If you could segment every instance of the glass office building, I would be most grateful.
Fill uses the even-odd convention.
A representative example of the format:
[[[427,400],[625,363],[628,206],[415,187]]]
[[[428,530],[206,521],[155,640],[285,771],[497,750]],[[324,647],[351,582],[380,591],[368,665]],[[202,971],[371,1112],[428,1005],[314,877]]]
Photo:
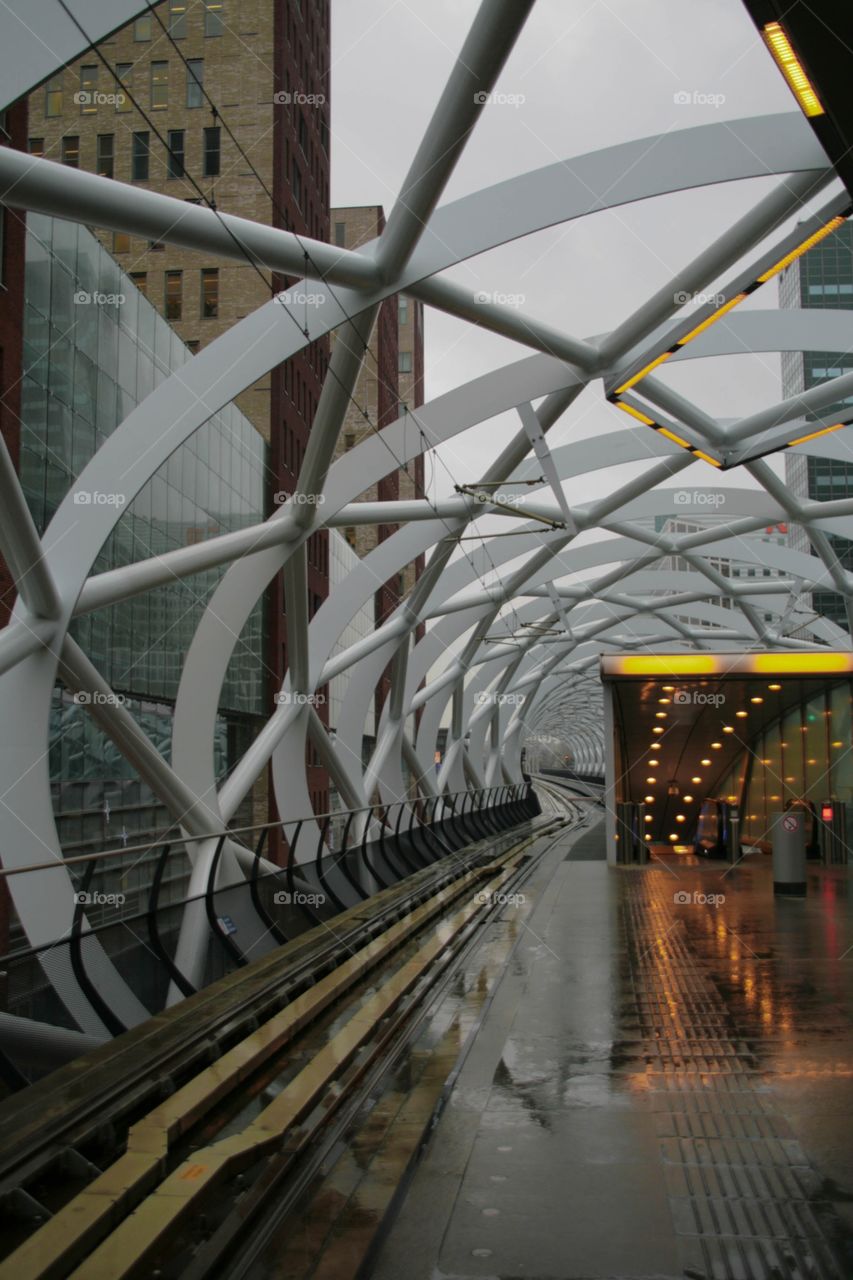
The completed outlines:
[[[786,269],[780,278],[779,297],[781,306],[798,308],[853,309],[853,225],[847,222]],[[813,457],[786,455],[786,477],[793,493],[820,501],[853,497],[853,464],[831,457]],[[853,355],[836,352],[783,353],[782,359],[783,393],[787,399],[828,379],[853,372]],[[812,594],[813,609],[845,629],[849,627],[842,597],[835,592],[819,591]],[[830,534],[830,541],[844,569],[853,570],[853,541]],[[853,396],[833,405],[830,412],[840,417],[853,415]],[[794,548],[808,553],[810,548],[805,534],[797,528],[792,538]]]
[[[90,231],[71,223],[32,214],[28,215],[20,473],[30,509],[40,533],[98,447],[137,404],[175,369],[194,357]],[[123,514],[96,561],[95,571],[111,569],[262,521],[265,513],[266,444],[250,422],[232,404],[213,417],[170,457]],[[183,660],[203,608],[223,573],[222,569],[202,573],[76,620],[71,633],[162,752],[169,757],[172,711]],[[87,714],[59,685],[54,694],[50,768],[60,837],[66,853],[131,841],[167,825],[166,812]],[[238,641],[220,701],[216,759],[220,777],[241,754],[265,708],[264,611],[258,604]]]

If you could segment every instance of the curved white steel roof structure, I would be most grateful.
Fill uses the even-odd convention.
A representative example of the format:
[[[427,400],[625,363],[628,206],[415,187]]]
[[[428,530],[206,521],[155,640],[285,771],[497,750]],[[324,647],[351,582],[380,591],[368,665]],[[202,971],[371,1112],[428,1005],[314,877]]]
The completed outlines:
[[[21,592],[12,620],[0,636],[0,719],[6,728],[0,759],[0,846],[5,864],[25,866],[61,856],[51,809],[47,743],[50,696],[57,677],[75,691],[110,694],[102,675],[67,633],[72,618],[215,565],[230,564],[185,656],[169,764],[123,707],[101,699],[91,713],[190,836],[218,833],[271,760],[278,807],[286,820],[312,812],[304,772],[306,737],[314,741],[346,805],[363,806],[376,791],[389,802],[406,794],[405,770],[417,774],[423,794],[518,779],[526,733],[556,733],[592,768],[601,756],[596,665],[600,654],[636,649],[849,648],[851,638],[826,619],[791,611],[798,596],[819,587],[841,593],[853,624],[853,582],[832,554],[828,533],[853,537],[853,501],[808,502],[795,499],[766,458],[784,447],[847,458],[853,432],[823,411],[853,392],[852,374],[733,421],[722,421],[669,386],[657,366],[741,353],[848,349],[853,343],[850,312],[737,310],[741,297],[760,288],[781,261],[844,219],[850,200],[800,111],[672,131],[557,162],[445,204],[441,195],[532,4],[527,0],[484,0],[416,152],[383,234],[358,251],[347,251],[1,148],[0,187],[8,204],[182,245],[300,276],[308,253],[313,275],[329,286],[305,323],[304,307],[273,299],[204,349],[134,409],[78,477],[79,488],[136,496],[178,445],[258,378],[323,334],[339,333],[295,494],[265,523],[113,571],[93,574],[95,558],[120,516],[115,506],[76,506],[70,493],[39,541],[6,449],[0,456],[0,540]],[[648,198],[770,175],[777,185],[643,305],[605,335],[572,334],[539,322],[534,312],[485,303],[444,274],[456,264],[537,232]],[[378,304],[399,291],[527,347],[529,354],[436,398],[377,433],[333,464],[335,446]],[[285,692],[302,696],[278,704],[237,769],[217,789],[212,749],[218,695],[234,645],[255,602],[278,572],[285,574],[291,664]],[[515,439],[483,464],[480,482],[442,501],[356,503],[364,490],[404,462],[509,410],[518,415]],[[308,621],[305,546],[312,531],[363,521],[399,524]],[[11,877],[15,906],[33,945],[60,937],[72,920],[71,881],[57,872]],[[332,657],[338,635],[377,587],[423,552],[428,566],[408,598],[373,636]],[[549,435],[587,387],[614,403],[609,432],[549,450]],[[717,524],[686,534],[655,532],[655,517],[678,515],[669,482],[675,477],[695,495],[722,494]],[[355,668],[334,742],[330,742],[309,697],[335,673]],[[603,496],[569,506],[560,480],[603,474],[628,462],[634,471]],[[390,662],[394,673],[369,765],[361,769],[362,728],[377,682]],[[502,518],[502,538],[489,537],[488,560],[461,555],[459,540],[484,511]],[[65,1002],[83,1029],[103,1030],[70,974],[53,975]],[[47,74],[44,45],[36,41],[15,60],[15,93]],[[134,1000],[105,954],[97,977],[104,993],[132,1019]],[[783,522],[805,529],[813,556],[761,539],[766,527]],[[95,41],[115,25],[117,6],[87,4],[85,34]],[[778,576],[757,580],[723,575],[720,558],[774,569]],[[0,65],[12,46],[21,3],[0,13]],[[197,845],[193,884],[205,884],[215,840]],[[179,952],[188,973],[198,964],[197,939],[188,925]],[[432,766],[438,731],[449,710],[450,728],[440,775]],[[745,467],[756,487],[727,487],[725,470]],[[719,280],[713,302],[683,303]],[[86,47],[68,33],[67,58]],[[687,568],[660,572],[676,556]]]

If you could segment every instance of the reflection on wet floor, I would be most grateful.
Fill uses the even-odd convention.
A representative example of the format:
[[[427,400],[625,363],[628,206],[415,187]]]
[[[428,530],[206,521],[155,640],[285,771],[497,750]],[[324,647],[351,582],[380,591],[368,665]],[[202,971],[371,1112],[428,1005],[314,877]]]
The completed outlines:
[[[374,1272],[379,1279],[454,1277],[686,1276],[699,1280],[798,1280],[853,1276],[853,1067],[850,996],[853,985],[853,937],[847,868],[810,867],[806,900],[773,898],[769,859],[757,853],[733,868],[669,854],[647,868],[609,869],[601,862],[568,859],[571,837],[550,855],[533,877],[519,941]]]

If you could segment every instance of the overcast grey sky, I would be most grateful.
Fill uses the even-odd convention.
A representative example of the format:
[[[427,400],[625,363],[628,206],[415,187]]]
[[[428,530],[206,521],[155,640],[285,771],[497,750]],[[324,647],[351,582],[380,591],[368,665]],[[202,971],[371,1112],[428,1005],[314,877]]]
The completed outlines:
[[[697,124],[798,109],[739,0],[539,0],[500,77],[496,91],[525,99],[520,105],[487,105],[445,195],[445,202],[505,178],[598,148]],[[523,293],[525,312],[582,337],[611,329],[775,184],[775,179],[736,183],[649,201],[589,217],[486,254],[448,274],[471,288]],[[478,6],[473,0],[332,0],[332,203],[341,205],[382,203],[388,211]],[[737,418],[781,397],[779,357],[747,356],[666,369],[665,379],[717,415]],[[426,322],[427,398],[437,395],[527,352],[521,347],[430,310]],[[482,462],[515,427],[504,420],[474,430],[445,450],[445,458],[458,479],[475,479]],[[613,428],[616,411],[602,401],[600,383],[587,391],[552,432],[552,444]],[[762,308],[777,304],[774,283],[749,302]],[[707,96],[711,101],[676,103],[678,91]],[[708,470],[697,465],[689,472],[694,483],[707,483]],[[727,474],[726,484],[752,483],[736,470]],[[567,485],[570,499],[593,492],[586,480],[577,494]],[[438,493],[448,492],[449,478],[439,474]],[[594,492],[611,487],[603,476]]]

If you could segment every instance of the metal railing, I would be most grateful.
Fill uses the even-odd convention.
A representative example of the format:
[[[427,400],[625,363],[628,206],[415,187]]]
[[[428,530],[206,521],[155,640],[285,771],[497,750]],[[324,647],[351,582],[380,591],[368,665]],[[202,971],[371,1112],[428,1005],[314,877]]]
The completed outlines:
[[[436,862],[452,859],[464,846],[499,834],[540,813],[533,787],[522,783],[317,815],[307,818],[187,837],[176,828],[155,842],[39,864],[39,869],[63,868],[71,875],[74,895],[73,919],[67,934],[47,944],[19,949],[1,957],[6,1011],[72,1029],[74,1024],[49,982],[46,971],[65,964],[110,1033],[122,1033],[127,1026],[103,997],[91,972],[94,948],[101,947],[142,1005],[152,1014],[165,1005],[171,983],[185,996],[316,926]],[[196,907],[198,927],[208,926],[209,938],[203,981],[193,983],[176,961],[177,941],[185,911]],[[203,892],[164,902],[163,891],[176,862],[188,874],[192,846],[216,841]],[[149,868],[148,882],[129,896],[119,891],[130,870],[143,863]],[[280,867],[263,858],[272,831],[281,831],[286,858]],[[30,867],[3,872],[9,877],[36,870]],[[240,855],[245,867],[237,875],[235,853]]]

